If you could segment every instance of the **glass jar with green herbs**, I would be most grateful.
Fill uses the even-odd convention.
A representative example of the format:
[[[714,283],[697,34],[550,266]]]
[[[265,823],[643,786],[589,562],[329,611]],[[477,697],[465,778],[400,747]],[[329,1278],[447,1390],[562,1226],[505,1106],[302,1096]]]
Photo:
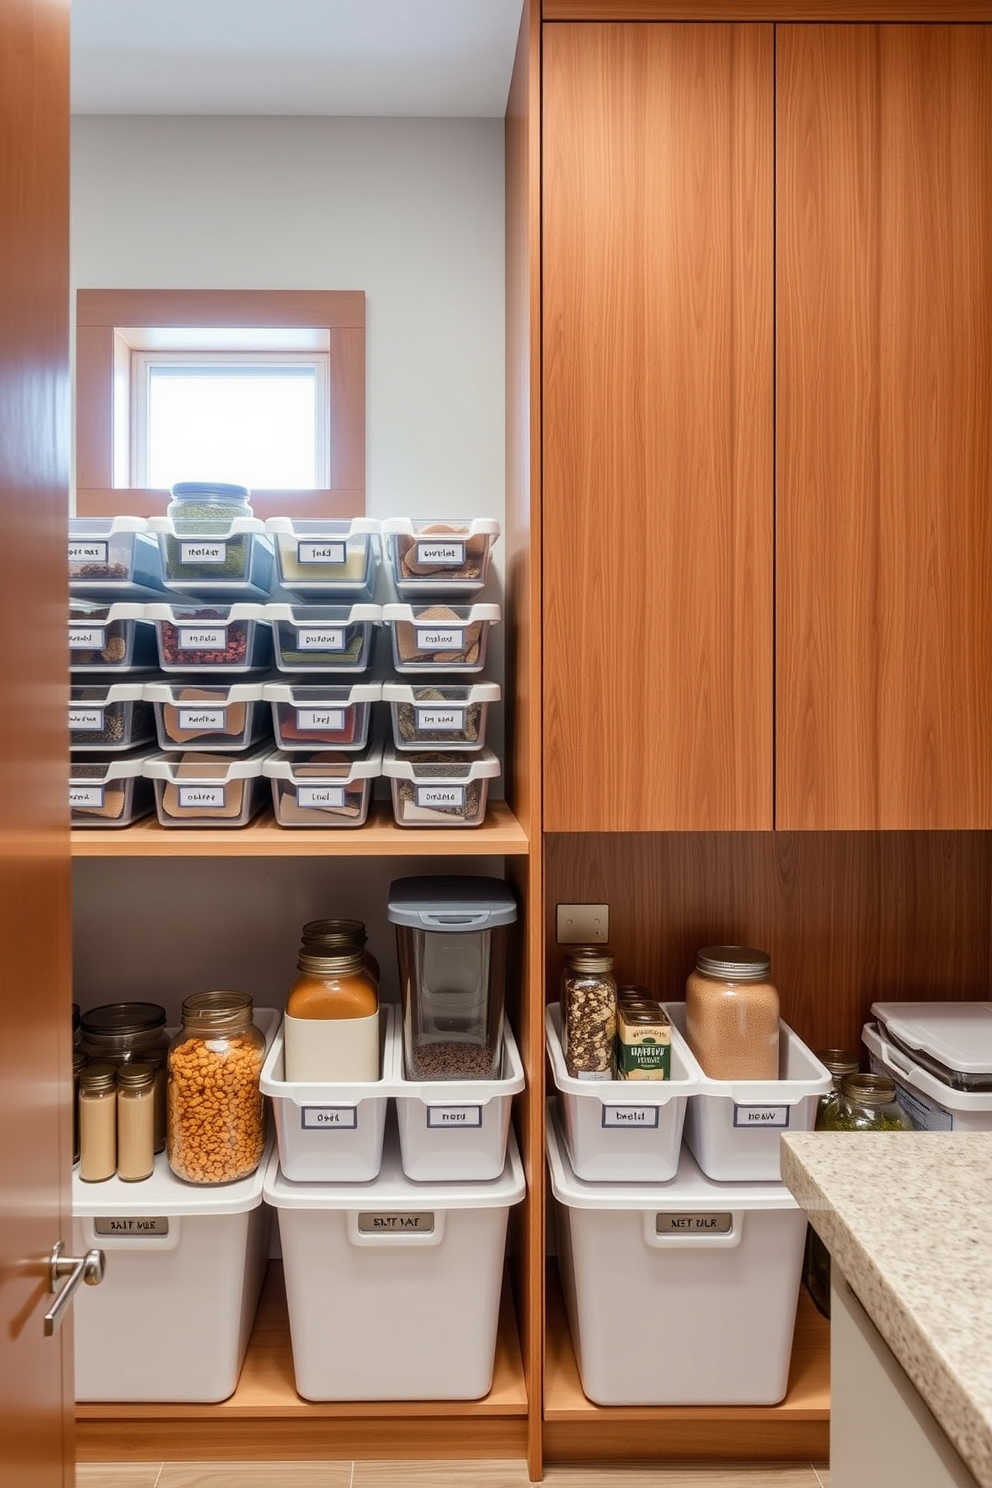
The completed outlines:
[[[817,1124],[819,1130],[864,1131],[901,1131],[912,1130],[912,1125],[896,1098],[896,1088],[894,1082],[886,1076],[874,1074],[851,1074],[843,1077],[840,1096],[836,1104],[829,1108]]]

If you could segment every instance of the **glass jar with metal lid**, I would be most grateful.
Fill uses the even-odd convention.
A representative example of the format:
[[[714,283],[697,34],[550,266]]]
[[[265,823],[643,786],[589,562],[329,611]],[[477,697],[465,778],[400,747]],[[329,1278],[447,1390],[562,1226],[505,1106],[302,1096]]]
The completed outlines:
[[[365,926],[359,922],[321,921],[305,925],[297,963],[298,973],[289,990],[283,1026],[285,1079],[291,1082],[366,1082],[378,1080],[380,1059],[377,982],[369,969],[365,949]]]
[[[827,1068],[833,1079],[832,1088],[820,1096],[815,1124],[816,1129],[823,1129],[829,1113],[840,1101],[843,1078],[860,1072],[860,1060],[858,1054],[854,1051],[839,1049],[825,1049],[817,1052],[815,1057]]]
[[[167,1157],[173,1173],[187,1181],[200,1184],[223,1184],[246,1177],[256,1169],[264,1150],[264,1107],[259,1081],[265,1050],[265,1038],[253,1021],[253,1000],[249,994],[218,989],[192,995],[182,1003],[182,1027],[171,1042],[168,1058],[167,1121]]]
[[[115,1175],[117,1162],[117,1065],[110,1062],[95,1062],[85,1066],[80,1074],[79,1109],[79,1129],[80,1157],[78,1175],[84,1182],[104,1182]]]
[[[561,1008],[564,1058],[569,1075],[579,1080],[596,1081],[611,1080],[614,1076],[614,1050],[617,1014],[617,985],[612,973],[614,958],[606,946],[573,946],[567,953],[561,981]]]
[[[193,481],[177,483],[171,489],[171,499],[166,514],[170,518],[177,533],[208,534],[227,533],[236,518],[251,518],[253,514],[249,488],[235,484]]]
[[[720,1080],[775,1080],[779,1078],[779,996],[770,976],[770,957],[766,951],[740,946],[716,946],[700,949],[686,985],[686,1037],[692,1051],[707,1076]]]
[[[80,1049],[90,1060],[105,1060],[122,1064],[134,1059],[141,1059],[152,1050],[168,1051],[169,1038],[165,1030],[167,1012],[161,1005],[144,1002],[124,1002],[99,1006],[82,1014]]]
[[[117,1126],[117,1172],[120,1179],[127,1182],[140,1181],[150,1177],[154,1167],[154,1132],[155,1070],[151,1064],[132,1061],[120,1067],[118,1075]]]
[[[833,1077],[833,1085],[819,1100],[815,1125],[816,1130],[830,1129],[841,1100],[841,1088],[844,1077],[859,1073],[860,1061],[856,1052],[840,1049],[817,1050],[816,1056]],[[830,1318],[830,1254],[812,1225],[807,1225],[803,1270],[803,1281],[815,1305],[825,1317]]]
[[[825,1115],[818,1129],[834,1131],[905,1131],[913,1129],[909,1119],[897,1101],[895,1084],[889,1077],[876,1074],[850,1074],[842,1077],[840,1099]]]
[[[366,967],[378,987],[380,979],[379,963],[367,946],[367,930],[363,921],[347,918],[327,918],[310,921],[304,924],[301,934],[301,950],[308,954],[336,953],[339,948],[362,949]]]

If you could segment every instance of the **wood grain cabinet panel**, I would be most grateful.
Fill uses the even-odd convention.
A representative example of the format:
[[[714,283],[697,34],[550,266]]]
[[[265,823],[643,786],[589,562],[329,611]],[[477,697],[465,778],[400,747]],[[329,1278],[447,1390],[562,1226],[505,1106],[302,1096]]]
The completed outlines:
[[[545,25],[543,29],[543,492],[545,730],[545,825],[548,830],[762,829],[772,826],[772,554],[773,28],[769,25]]]

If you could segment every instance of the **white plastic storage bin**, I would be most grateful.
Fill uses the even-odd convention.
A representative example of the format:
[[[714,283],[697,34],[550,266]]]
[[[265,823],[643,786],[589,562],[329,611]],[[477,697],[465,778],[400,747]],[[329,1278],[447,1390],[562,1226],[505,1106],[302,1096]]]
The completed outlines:
[[[265,1060],[260,1079],[260,1090],[272,1099],[279,1163],[283,1175],[292,1182],[319,1183],[331,1182],[369,1183],[380,1171],[388,1100],[396,1085],[400,1044],[395,1009],[386,1003],[380,1007],[380,1080],[376,1082],[288,1082],[284,1074],[284,1031],[281,1025]]]
[[[488,578],[491,550],[500,533],[500,523],[494,519],[476,518],[465,520],[432,518],[414,519],[400,517],[383,520],[382,526],[383,540],[395,589],[401,597],[414,599],[428,595],[474,595],[483,588]]]
[[[420,1185],[403,1176],[395,1133],[389,1124],[380,1175],[369,1184],[296,1185],[281,1175],[275,1154],[270,1161],[264,1187],[265,1201],[278,1210],[296,1387],[301,1396],[314,1401],[467,1400],[483,1398],[492,1387],[508,1213],[524,1197],[524,1174],[511,1132],[504,1172],[491,1183]]]
[[[145,753],[139,750],[135,755],[124,755],[112,758],[100,759],[90,756],[75,756],[71,759],[68,795],[71,827],[114,829],[126,827],[154,811],[154,797],[151,782],[144,777]]]
[[[70,745],[73,751],[99,751],[105,753],[118,750],[125,750],[154,741],[155,725],[152,705],[144,701],[142,682],[137,680],[107,682],[94,679],[85,682],[75,679],[71,687],[68,720]]]
[[[133,516],[77,517],[69,520],[68,544],[69,585],[71,594],[121,600],[129,599],[142,600],[161,592],[163,587],[157,541],[149,533],[147,519]]]
[[[195,752],[159,756],[145,761],[144,774],[153,781],[158,820],[163,827],[191,828],[236,828],[246,825],[262,806],[264,798],[263,763],[270,751],[264,749],[251,755],[230,756]]]
[[[683,1039],[673,1027],[671,1054],[671,1079],[664,1081],[583,1081],[569,1076],[563,1053],[560,1004],[548,1004],[545,1014],[548,1053],[558,1097],[558,1106],[568,1158],[577,1177],[585,1181],[632,1182],[665,1182],[674,1177],[678,1169],[687,1102],[699,1089],[700,1070]]]
[[[399,752],[419,752],[436,750],[474,752],[484,747],[489,707],[500,700],[501,692],[498,683],[480,682],[472,684],[402,683],[387,682],[383,686],[382,699],[390,705],[393,742]]]
[[[266,684],[263,695],[270,707],[276,742],[281,750],[292,752],[326,749],[346,751],[361,751],[368,743],[372,703],[381,700],[382,684],[369,682],[339,685],[309,681],[305,683],[287,681]]]
[[[151,1402],[218,1402],[235,1390],[249,1339],[267,1262],[270,1213],[261,1202],[268,1151],[254,1174],[233,1184],[203,1188],[181,1182],[171,1174],[164,1154],[157,1155],[153,1177],[139,1183],[114,1179],[89,1184],[72,1175],[73,1255],[97,1246],[107,1254],[106,1274],[100,1288],[80,1287],[74,1303],[75,1388],[78,1401]]]
[[[129,601],[104,603],[74,598],[70,603],[68,634],[70,669],[73,673],[122,673],[154,667],[158,662],[154,627],[144,619],[143,605]]]
[[[359,756],[330,750],[304,754],[273,753],[265,762],[262,772],[271,782],[275,819],[281,827],[353,828],[363,826],[367,818],[374,781],[381,775],[382,745],[372,744]]]
[[[780,1078],[776,1081],[714,1081],[700,1068],[698,1093],[693,1095],[687,1108],[684,1139],[706,1176],[724,1182],[770,1181],[780,1179],[780,1141],[782,1132],[813,1131],[819,1097],[833,1086],[829,1071],[784,1022],[780,1022]],[[674,1029],[685,1039],[685,1003],[664,1004]]]
[[[225,530],[200,533],[176,529],[173,519],[165,515],[148,518],[148,529],[158,540],[163,582],[166,589],[202,599],[219,599],[226,603],[264,599],[270,594],[273,571],[273,551],[271,538],[265,533],[265,524],[256,517],[236,517]]]
[[[513,1096],[525,1088],[524,1070],[517,1045],[508,1024],[503,1027],[503,1066],[499,1079],[425,1082],[405,1080],[400,1057],[397,1072],[396,1107],[402,1168],[407,1177],[419,1182],[438,1181],[486,1181],[498,1178],[504,1169]]]
[[[718,1184],[706,1178],[685,1149],[675,1179],[663,1186],[583,1183],[570,1168],[557,1122],[549,1109],[547,1142],[559,1262],[567,1315],[584,1393],[598,1405],[774,1405],[786,1395],[807,1218],[783,1183]]]
[[[274,545],[277,583],[285,591],[315,603],[332,601],[371,602],[374,595],[379,554],[379,522],[373,518],[335,519],[300,519],[273,517],[266,520],[265,527]]]
[[[375,627],[381,619],[382,607],[373,604],[333,605],[299,605],[271,604],[264,607],[263,617],[270,625],[274,644],[276,666],[281,672],[300,673],[306,672],[359,674],[365,672],[372,663]]]
[[[500,763],[493,751],[487,748],[472,756],[437,752],[411,756],[399,756],[392,745],[387,745],[383,754],[382,774],[390,779],[394,819],[399,826],[428,827],[471,827],[481,825],[485,817],[490,779],[500,776]]]
[[[397,673],[414,675],[429,673],[458,675],[480,673],[485,666],[489,629],[500,621],[500,607],[493,604],[453,605],[442,603],[416,604],[387,604],[382,607],[382,618],[391,630],[393,663]]]
[[[212,672],[228,674],[243,674],[267,670],[271,662],[272,643],[270,628],[259,620],[264,607],[249,603],[230,604],[150,604],[145,607],[146,617],[155,622],[160,668],[167,673]]]
[[[186,750],[232,752],[245,750],[271,737],[270,712],[263,700],[263,684],[259,682],[223,682],[205,678],[182,682],[151,682],[144,685],[144,697],[154,707],[158,742],[163,751]]]
[[[869,1022],[864,1028],[862,1038],[868,1051],[872,1072],[886,1075],[895,1082],[898,1102],[916,1130],[972,1132],[992,1130],[992,1085],[985,1070],[985,1088],[958,1089],[919,1062],[919,1053],[913,1054],[893,1043],[882,1024]],[[942,1062],[968,1063],[972,1068],[958,1073],[982,1080],[983,1071],[976,1066],[986,1063],[992,1031],[992,1006],[980,1003],[949,1003],[930,1021],[925,1010],[941,1008],[939,1004],[922,1004],[918,1018],[932,1030],[933,1041],[922,1057],[937,1054]],[[903,1030],[906,1024],[900,1020],[895,1026]]]

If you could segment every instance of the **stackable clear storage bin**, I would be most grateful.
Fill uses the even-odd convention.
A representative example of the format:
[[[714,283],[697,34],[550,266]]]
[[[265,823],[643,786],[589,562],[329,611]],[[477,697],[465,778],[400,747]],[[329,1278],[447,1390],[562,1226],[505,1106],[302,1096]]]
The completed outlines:
[[[489,573],[491,551],[500,534],[500,522],[489,518],[456,519],[438,518],[417,519],[398,517],[382,521],[383,543],[397,595],[414,600],[428,595],[451,596],[473,596],[485,586]]]
[[[142,600],[161,592],[163,587],[157,541],[149,533],[147,519],[129,516],[109,517],[75,517],[69,519],[68,546],[69,586],[71,595],[111,600]]]
[[[485,666],[489,629],[500,621],[500,607],[493,604],[453,605],[439,602],[418,604],[388,604],[382,607],[382,616],[391,633],[394,669],[401,674],[478,674]]]
[[[249,603],[229,604],[150,604],[145,607],[145,617],[155,622],[160,668],[167,673],[210,672],[241,674],[268,671],[272,657],[272,639],[270,627],[261,620],[264,607]]]
[[[558,1096],[557,1107],[568,1158],[575,1176],[587,1182],[668,1182],[678,1171],[687,1104],[699,1089],[701,1071],[683,1039],[673,1027],[671,1054],[671,1078],[663,1081],[585,1081],[569,1076],[563,1053],[560,1004],[554,1002],[546,1007],[545,1021],[549,1059]]]
[[[73,756],[70,762],[68,797],[71,827],[114,829],[126,827],[150,814],[155,809],[152,783],[144,777],[144,766],[148,755],[140,749],[136,754],[104,758],[89,756]]]
[[[313,603],[338,602],[371,602],[374,596],[379,558],[379,522],[374,518],[334,519],[300,519],[273,516],[265,522],[266,531],[274,545],[277,583],[285,591]]]
[[[136,679],[110,682],[94,679],[84,682],[74,681],[70,688],[68,719],[70,744],[73,751],[107,751],[124,750],[153,741],[156,735],[152,705],[143,700],[143,681]]]
[[[664,1184],[582,1182],[571,1168],[556,1118],[549,1108],[546,1137],[558,1255],[566,1309],[583,1391],[598,1405],[774,1405],[782,1400],[787,1390],[807,1218],[784,1184],[777,1182],[717,1183],[706,1177],[685,1148],[675,1178]]]
[[[344,751],[361,751],[368,741],[372,704],[382,697],[382,683],[335,684],[309,681],[305,683],[287,681],[266,684],[262,695],[270,706],[276,742],[280,749],[288,752],[333,749]]]
[[[485,745],[488,712],[491,704],[499,701],[501,694],[499,685],[492,682],[465,684],[387,682],[383,685],[382,698],[389,704],[394,746],[400,752],[449,751],[477,752]]]
[[[123,601],[104,603],[75,597],[70,603],[68,631],[70,670],[74,673],[107,672],[120,673],[151,668],[157,664],[157,650],[154,626],[144,619],[144,607],[135,601]]]
[[[271,627],[277,668],[282,672],[361,673],[367,670],[372,661],[375,626],[381,621],[382,607],[372,604],[336,605],[300,605],[270,604],[264,607],[263,616]]]
[[[956,1002],[876,1003],[871,1009],[878,1021],[865,1024],[862,1036],[873,1072],[887,1076],[895,1082],[897,1101],[916,1130],[970,1132],[992,1130],[992,1007],[986,1002]]]
[[[264,763],[263,772],[271,784],[275,820],[280,827],[359,828],[366,822],[375,780],[381,775],[382,745],[372,744],[360,755],[327,750],[306,754],[273,753]]]
[[[144,696],[154,707],[159,747],[165,751],[190,750],[227,752],[242,751],[271,738],[271,716],[263,697],[263,684],[259,682],[239,682],[213,681],[203,678],[179,682],[149,682],[144,685]]]
[[[493,751],[486,748],[473,755],[434,752],[408,756],[399,756],[392,745],[387,745],[383,753],[382,774],[390,779],[394,818],[397,825],[417,827],[472,827],[481,825],[485,818],[490,780],[500,775],[500,763]]]
[[[165,827],[234,828],[246,825],[264,804],[263,763],[269,752],[265,747],[254,754],[232,756],[195,752],[159,756],[145,762],[144,774],[153,780],[158,821]]]
[[[263,1190],[266,1203],[278,1210],[296,1390],[306,1399],[352,1401],[401,1400],[472,1400],[484,1397],[492,1387],[509,1209],[524,1196],[524,1173],[511,1132],[504,1171],[496,1180],[480,1183],[419,1184],[403,1175],[395,1132],[388,1121],[380,1174],[368,1184],[295,1184],[280,1173],[276,1154],[270,1161]]]
[[[264,599],[270,594],[273,572],[273,547],[262,520],[252,517],[236,517],[223,528],[217,523],[205,523],[203,532],[194,531],[195,524],[177,523],[170,516],[156,516],[148,519],[148,531],[156,537],[159,546],[163,585],[166,589],[201,599],[219,599],[226,603]]]
[[[813,1131],[819,1098],[833,1086],[829,1071],[786,1024],[780,1021],[780,1079],[772,1081],[713,1080],[700,1068],[698,1092],[689,1100],[684,1131],[685,1140],[705,1175],[721,1182],[767,1181],[780,1179],[780,1140],[782,1132]],[[674,1029],[685,1039],[685,1003],[664,1004]]]

